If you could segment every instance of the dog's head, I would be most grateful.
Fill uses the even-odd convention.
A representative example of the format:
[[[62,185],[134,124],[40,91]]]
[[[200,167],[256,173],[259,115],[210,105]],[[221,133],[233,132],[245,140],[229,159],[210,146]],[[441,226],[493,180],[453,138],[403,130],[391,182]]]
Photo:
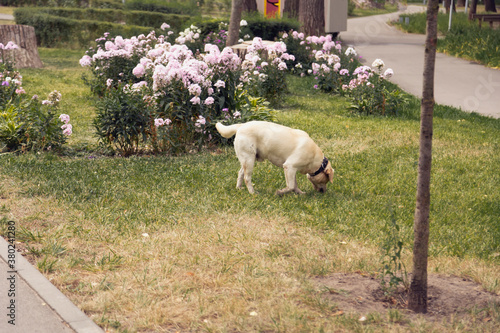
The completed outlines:
[[[329,182],[333,183],[334,170],[332,167],[330,162],[328,161],[327,165],[322,172],[319,172],[319,173],[315,175],[307,174],[307,178],[310,180],[313,185],[315,190],[321,193],[325,193],[326,191],[328,181]]]

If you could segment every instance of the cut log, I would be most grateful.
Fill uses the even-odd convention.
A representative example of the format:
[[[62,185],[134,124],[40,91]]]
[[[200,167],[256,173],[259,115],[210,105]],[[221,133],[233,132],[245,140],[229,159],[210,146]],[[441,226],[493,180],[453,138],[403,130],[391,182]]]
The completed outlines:
[[[38,53],[35,31],[34,27],[25,25],[0,25],[0,43],[5,45],[10,41],[14,42],[19,48],[14,50],[4,50],[6,56],[10,59],[14,59],[15,64],[15,68],[42,68],[43,64]]]

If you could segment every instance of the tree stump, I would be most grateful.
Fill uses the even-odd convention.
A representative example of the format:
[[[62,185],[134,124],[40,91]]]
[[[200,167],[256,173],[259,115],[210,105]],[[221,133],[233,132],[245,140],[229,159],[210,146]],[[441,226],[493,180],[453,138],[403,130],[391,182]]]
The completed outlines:
[[[36,36],[34,27],[25,25],[0,25],[0,43],[6,45],[10,40],[20,47],[14,50],[4,50],[5,54],[4,55],[11,59],[14,59],[16,68],[42,68],[43,64],[38,54]]]

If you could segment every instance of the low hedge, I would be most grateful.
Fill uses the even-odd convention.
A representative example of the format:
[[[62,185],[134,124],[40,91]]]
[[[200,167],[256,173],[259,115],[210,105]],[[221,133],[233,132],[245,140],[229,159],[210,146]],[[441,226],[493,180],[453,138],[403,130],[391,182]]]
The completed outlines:
[[[58,7],[81,7],[104,8],[110,8],[119,9],[123,8],[123,0],[0,0],[0,5],[5,6],[14,6],[18,7],[27,6],[38,6],[43,7],[47,6]]]
[[[250,34],[253,37],[260,37],[265,40],[274,40],[279,38],[280,32],[288,32],[291,30],[299,30],[301,24],[297,21],[292,19],[268,19],[259,14],[252,14],[244,17],[248,24],[247,26],[241,28],[241,32]],[[215,19],[207,20],[201,20],[198,18],[187,23],[189,24],[193,24],[198,27],[201,31],[202,38],[204,38],[211,32],[218,32],[220,22],[223,22],[229,24],[228,20]]]
[[[14,14],[17,24],[29,25],[34,26],[38,45],[42,47],[60,47],[60,46],[80,48],[87,48],[96,39],[102,37],[105,32],[109,32],[111,36],[115,36],[119,35],[128,38],[142,34],[146,35],[155,28],[132,25],[125,25],[99,21],[71,19],[44,13],[38,13],[31,11],[26,11],[16,10]]]
[[[300,24],[297,20],[284,18],[278,19],[274,18],[272,19],[266,18],[259,14],[252,14],[245,18],[248,24],[248,27],[254,36],[258,36],[265,40],[273,40],[279,37],[279,32],[288,32],[291,30],[299,30]]]
[[[192,16],[196,16],[200,14],[200,10],[198,6],[192,1],[181,1],[169,2],[154,0],[127,0],[124,5],[124,8],[128,10],[147,11],[160,13],[183,14]]]
[[[97,9],[89,8],[85,9],[77,8],[43,7],[23,7],[15,10],[16,22],[18,17],[22,16],[24,21],[29,20],[29,17],[38,14],[46,14],[52,16],[56,16],[69,19],[82,20],[101,21],[111,23],[116,23],[159,28],[165,22],[169,24],[174,31],[180,31],[184,23],[191,18],[186,15],[167,14],[142,11],[127,11],[111,9]]]

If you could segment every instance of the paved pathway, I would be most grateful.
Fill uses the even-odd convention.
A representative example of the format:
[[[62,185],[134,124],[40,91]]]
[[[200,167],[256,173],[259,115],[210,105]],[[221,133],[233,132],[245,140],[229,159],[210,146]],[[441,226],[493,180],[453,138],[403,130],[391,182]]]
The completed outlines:
[[[104,333],[101,329],[89,318],[82,312],[20,254],[16,252],[14,257],[12,251],[9,251],[9,245],[0,235],[0,332],[25,333]],[[8,264],[8,260],[14,258],[14,270]]]
[[[14,19],[13,15],[5,14],[0,13],[0,20],[4,20],[13,21]]]
[[[388,25],[388,21],[398,19],[400,12],[391,14],[349,19],[346,32],[341,33],[340,38],[346,43],[354,46],[357,51],[365,60],[367,65],[371,65],[374,60],[378,58],[382,59],[388,68],[392,68],[395,74],[391,80],[404,90],[414,95],[422,97],[423,68],[425,36],[421,35],[404,33]],[[469,112],[473,111],[496,118],[500,118],[500,70],[492,69],[464,60],[438,53],[436,57],[435,88],[435,99],[437,103],[456,107]],[[409,6],[403,11],[408,12],[417,12],[426,9],[421,6]]]

